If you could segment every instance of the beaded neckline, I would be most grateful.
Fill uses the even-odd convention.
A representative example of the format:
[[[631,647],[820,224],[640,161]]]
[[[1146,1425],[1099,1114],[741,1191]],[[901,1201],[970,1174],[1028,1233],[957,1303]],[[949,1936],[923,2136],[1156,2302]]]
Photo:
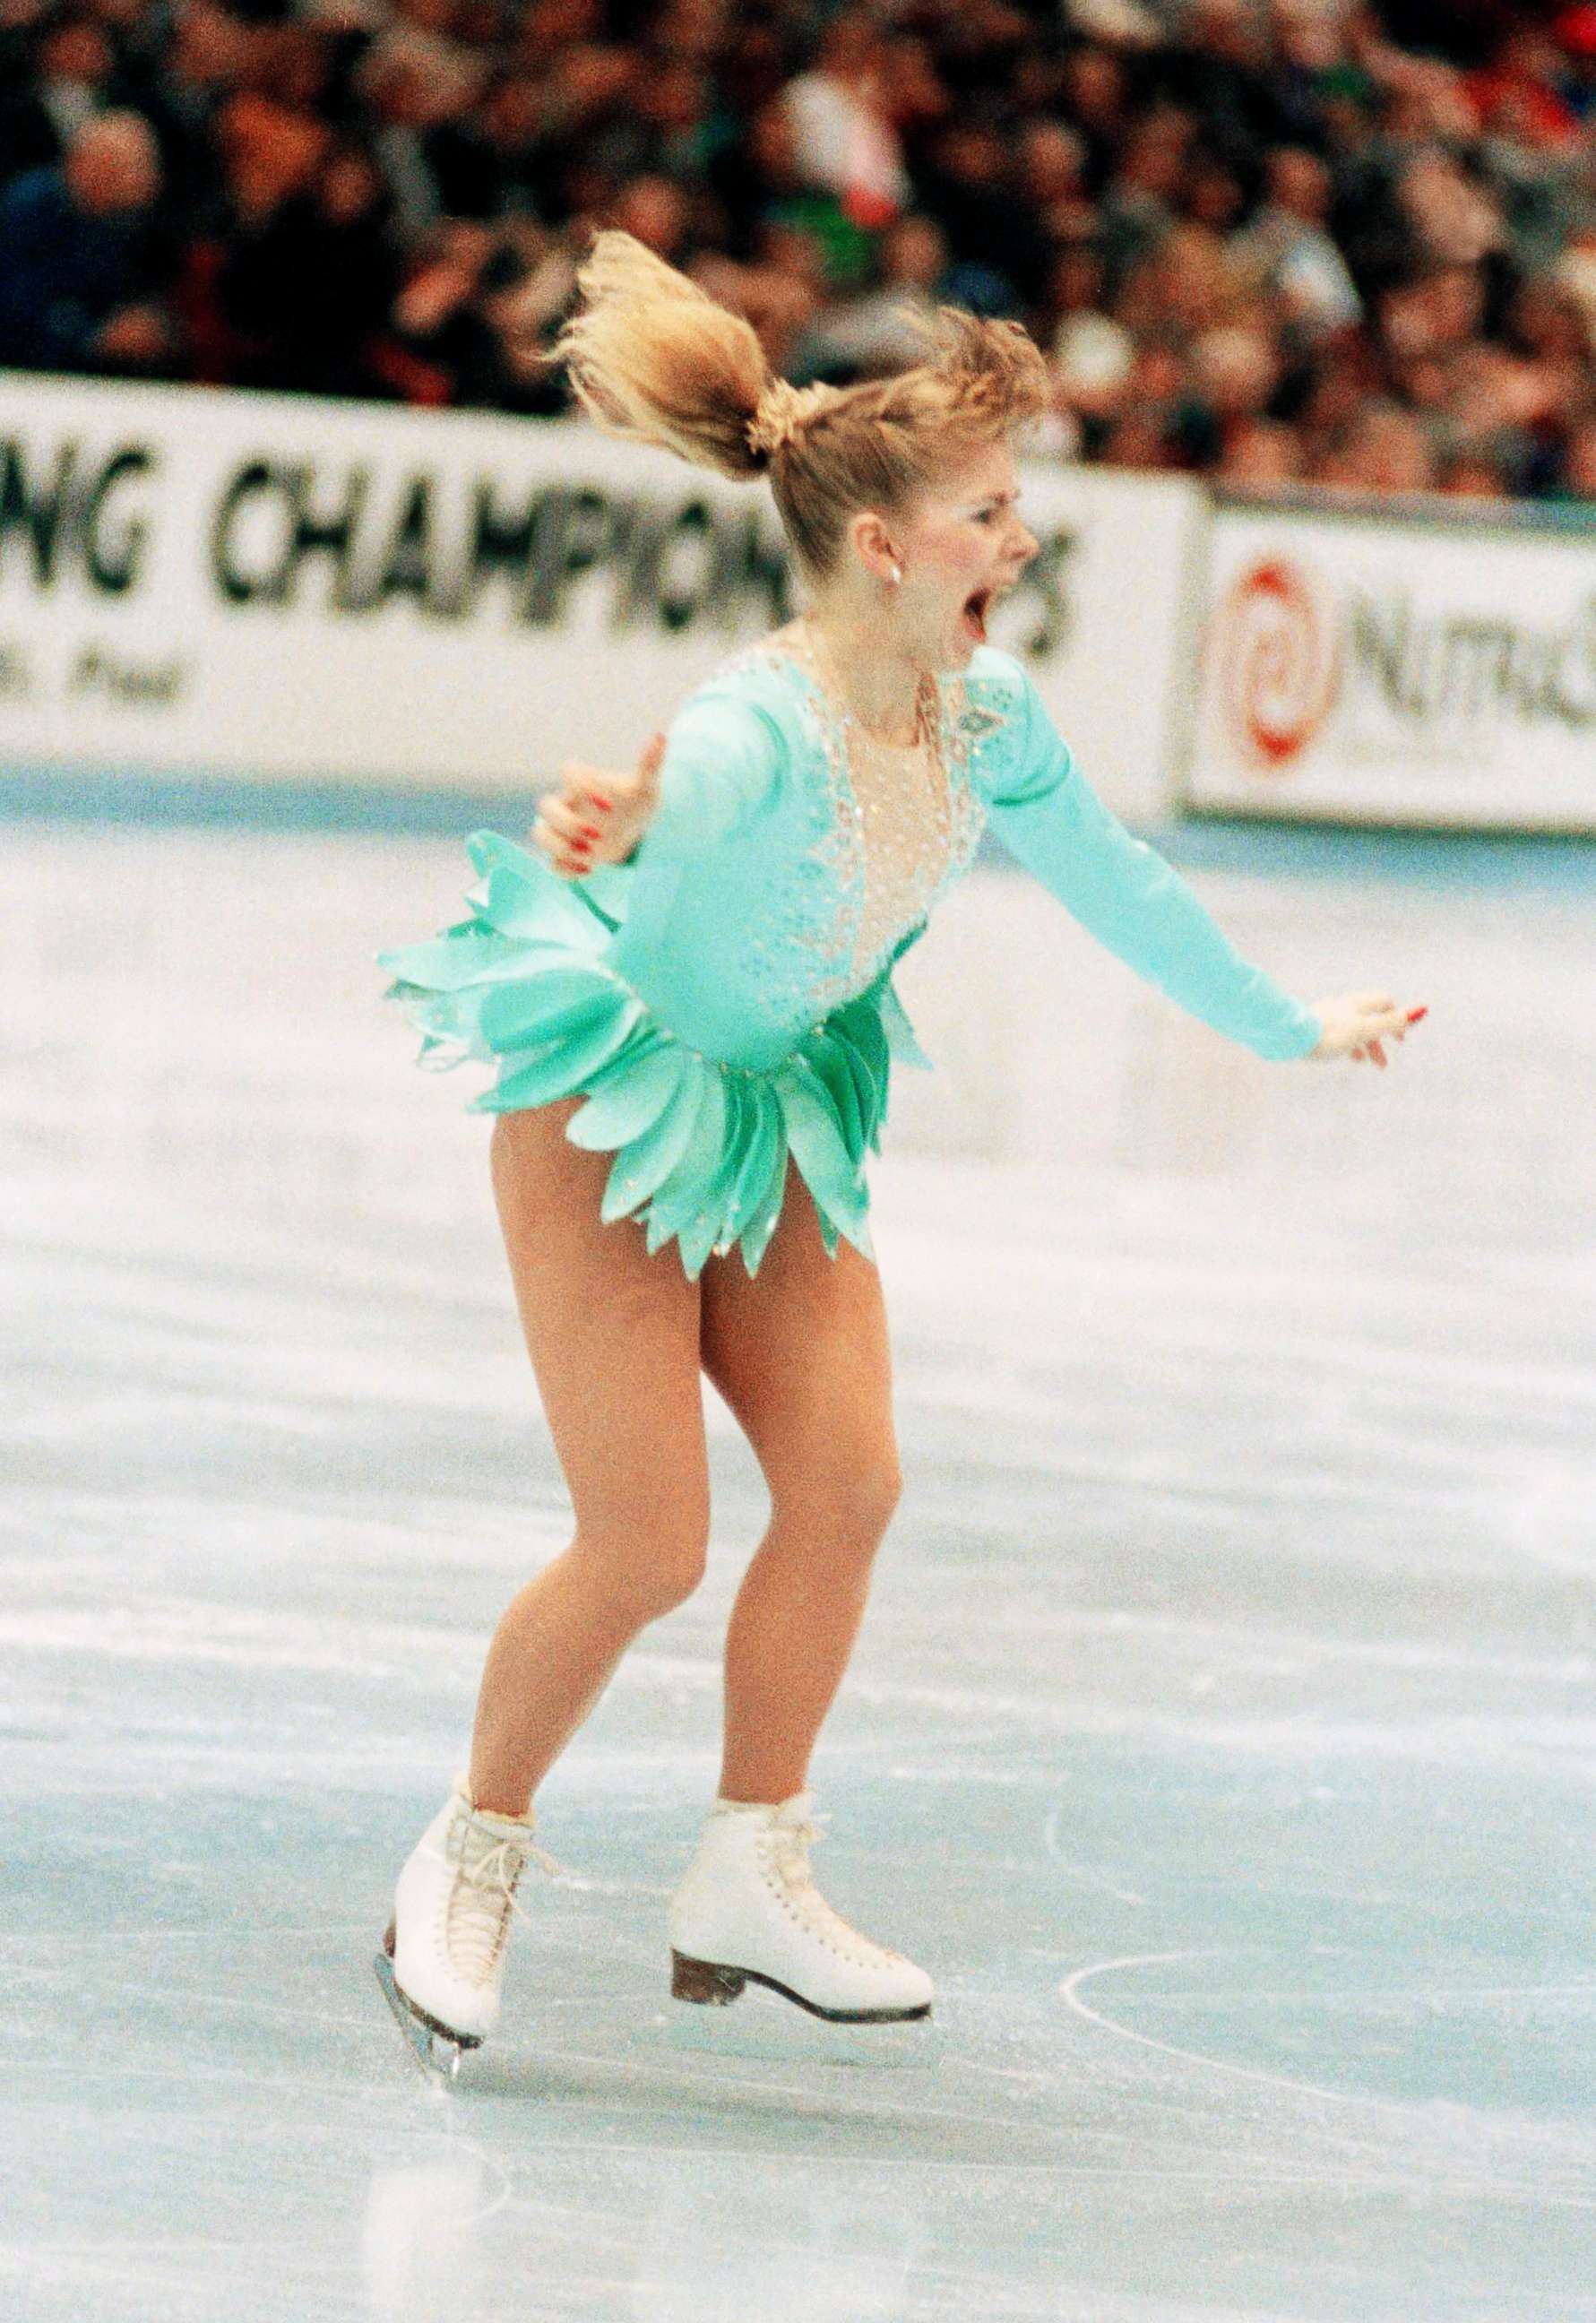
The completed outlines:
[[[768,663],[784,663],[799,679],[813,717],[826,776],[812,852],[841,908],[827,947],[840,997],[862,987],[923,923],[938,895],[968,865],[977,841],[981,817],[968,785],[968,743],[958,695],[950,700],[932,673],[924,674],[919,705],[922,737],[913,745],[885,742],[840,706],[822,681],[819,655],[799,623],[750,649]]]
[[[818,641],[802,616],[784,629],[753,648],[767,659],[786,661],[819,699],[829,717],[852,738],[874,750],[909,758],[937,745],[942,709],[940,689],[934,673],[922,671],[917,690],[915,707],[917,730],[913,740],[898,742],[875,732],[856,712],[847,707],[827,680],[824,659]],[[837,674],[833,664],[830,675],[834,681]]]

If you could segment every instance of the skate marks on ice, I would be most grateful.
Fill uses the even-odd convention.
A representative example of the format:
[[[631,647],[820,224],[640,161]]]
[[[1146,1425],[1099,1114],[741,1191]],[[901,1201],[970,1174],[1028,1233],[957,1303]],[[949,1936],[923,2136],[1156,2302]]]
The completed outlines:
[[[812,2144],[822,2128],[838,2161],[938,2172],[1036,2170],[1145,2183],[1281,2184],[1350,2191],[1397,2181],[1452,2198],[1590,2208],[1596,2201],[1596,2151],[1586,2119],[1484,2105],[1479,2044],[1511,2044],[1518,2083],[1590,2036],[1596,1984],[1382,1987],[1391,1957],[1313,1947],[1296,1956],[1250,1947],[1097,1960],[1072,1971],[1056,1989],[1081,2036],[1050,2018],[1034,1985],[943,1991],[932,2027],[853,2028],[819,2025],[773,1999],[738,2036],[731,2010],[712,2028],[672,2034],[671,2014],[702,2022],[709,2012],[661,2009],[662,1977],[601,1956],[620,1931],[598,1919],[518,1949],[503,2036],[466,2060],[456,2092],[466,2107],[506,2106],[539,2141],[580,2142],[584,2123],[605,2122],[608,2144],[646,2123],[641,2147],[828,2158]],[[111,2111],[205,2086],[252,2105],[429,2082],[415,2074],[360,1970],[371,1932],[358,1924],[255,1925],[224,1945],[215,1929],[108,1927],[77,1941],[48,1969],[8,1946],[4,1972],[67,2077],[101,2089]],[[647,1958],[657,1901],[622,1915],[634,1939],[620,1951]],[[1151,2098],[1158,2135],[1126,2144],[1121,2126]],[[294,2035],[309,2019],[318,2047],[291,2061]],[[1406,2099],[1380,2093],[1385,2073],[1414,2088]],[[1260,2094],[1231,2105],[1222,2089],[1239,2082]],[[1160,2060],[1151,2078],[1116,2049]],[[307,1979],[308,1999],[295,1999],[289,1963]],[[186,2034],[209,2026],[199,2053]],[[904,2055],[912,2034],[935,2038]]]
[[[1379,2193],[1396,2184],[1445,2200],[1596,2208],[1596,2143],[1581,2119],[1513,2104],[1509,2088],[1492,2109],[1479,2045],[1509,2037],[1518,2052],[1518,2083],[1529,2083],[1536,2045],[1548,2059],[1588,2035],[1596,1991],[1588,1982],[1543,1988],[1380,1988],[1390,1957],[1310,1946],[1305,1958],[1252,1946],[1173,1955],[1134,1955],[1089,1962],[1064,1978],[1052,2006],[1031,1976],[1006,1986],[959,1984],[939,1995],[934,2078],[861,2046],[851,2055],[830,2044],[837,2028],[790,2025],[775,2002],[760,2036],[689,2032],[673,2040],[632,1980],[605,2004],[506,2025],[506,2037],[462,2080],[465,2096],[604,2110],[634,2094],[651,2150],[811,2153],[817,2127],[829,2125],[836,2160],[935,2174],[1025,2171],[1130,2186],[1296,2187],[1304,2195]],[[1387,2077],[1412,2089],[1401,2098],[1380,2092]],[[1446,2033],[1426,2053],[1423,2034],[1432,2025]],[[846,2070],[861,2052],[876,2072]],[[1169,2035],[1196,2017],[1186,2041]]]
[[[1596,1980],[1549,1987],[1380,1989],[1377,1981],[1385,1956],[1344,1956],[1316,1947],[1311,1959],[1270,1957],[1254,1950],[1139,1955],[1092,1963],[1064,1979],[1059,1992],[1069,2010],[1097,2031],[1185,2068],[1196,2087],[1215,2076],[1296,2101],[1298,2128],[1348,2167],[1362,2162],[1445,2198],[1596,2211],[1596,2152],[1586,2126],[1494,2113],[1435,2094],[1403,2099],[1302,2077],[1311,2070],[1350,2066],[1350,2080],[1370,2062],[1369,2027],[1386,2035],[1375,2052],[1414,2071],[1413,2027],[1444,2015],[1509,2024],[1521,2042],[1536,2004],[1549,2019],[1537,2029],[1546,2042],[1576,2025],[1586,2033],[1596,2015]],[[1147,2029],[1148,2024],[1185,2025],[1196,2020],[1212,2044],[1230,2034],[1237,2049],[1289,2043],[1303,2056],[1303,2076],[1173,2042]],[[1283,1990],[1277,1980],[1296,1971],[1296,1983]]]

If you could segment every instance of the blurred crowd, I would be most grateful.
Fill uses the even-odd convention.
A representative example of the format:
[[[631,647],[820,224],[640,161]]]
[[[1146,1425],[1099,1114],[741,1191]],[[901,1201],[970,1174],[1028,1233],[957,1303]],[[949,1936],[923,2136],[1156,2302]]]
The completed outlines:
[[[1025,321],[1049,356],[1056,388],[1038,446],[1064,456],[1267,484],[1596,500],[1596,0],[0,0],[0,363],[547,414],[566,402],[549,350],[592,229],[623,225],[753,321],[775,367],[794,380],[851,381],[906,359],[914,314],[944,298]]]

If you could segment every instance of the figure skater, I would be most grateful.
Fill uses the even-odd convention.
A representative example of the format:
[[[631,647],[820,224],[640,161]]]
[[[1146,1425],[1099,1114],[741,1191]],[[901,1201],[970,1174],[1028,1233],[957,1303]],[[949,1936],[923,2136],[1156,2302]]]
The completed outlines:
[[[849,388],[793,388],[770,375],[754,331],[622,233],[596,241],[562,345],[578,397],[601,426],[739,479],[768,478],[808,601],[803,616],[721,667],[624,776],[570,765],[540,811],[531,852],[488,831],[472,839],[472,916],[435,941],[382,956],[435,1062],[468,1055],[493,1063],[491,1176],[526,1341],[575,1516],[573,1539],[509,1605],[485,1661],[469,1768],[401,1870],[380,1971],[410,2037],[451,2070],[496,2025],[514,1894],[533,1848],[532,1797],[638,1631],[686,1600],[703,1571],[710,1507],[700,1373],[707,1373],[747,1435],[770,1491],[771,1521],[738,1593],[726,1642],[723,1771],[698,1851],[668,1909],[674,1996],[724,2004],[753,1979],[821,2017],[868,2024],[927,2016],[933,1987],[923,1969],[853,1930],[820,1895],[809,1872],[811,1752],[848,1663],[899,1486],[885,1315],[867,1229],[864,1163],[886,1115],[890,1059],[922,1063],[891,974],[991,824],[1015,855],[1111,950],[1201,1020],[1267,1059],[1385,1057],[1419,1014],[1375,991],[1302,1005],[1235,951],[1179,877],[1108,814],[1082,778],[1022,666],[985,643],[988,613],[1038,549],[1019,512],[1011,437],[1044,406],[1043,361],[1019,326],[945,309],[913,369]]]

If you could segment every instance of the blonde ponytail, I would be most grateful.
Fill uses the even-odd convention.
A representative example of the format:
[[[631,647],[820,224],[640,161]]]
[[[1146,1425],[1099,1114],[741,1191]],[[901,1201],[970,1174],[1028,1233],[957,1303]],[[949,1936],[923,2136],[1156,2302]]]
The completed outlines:
[[[572,385],[585,411],[610,433],[667,448],[684,459],[743,480],[762,473],[766,461],[749,442],[749,432],[772,375],[750,324],[724,308],[629,234],[613,230],[601,233],[576,279],[583,305],[564,326],[554,352],[565,360]]]
[[[837,557],[849,516],[862,509],[899,510],[946,465],[1038,415],[1047,405],[1047,375],[1041,356],[1020,325],[980,319],[959,308],[943,308],[926,333],[926,359],[895,376],[841,389],[821,385],[799,389],[772,375],[754,330],[626,233],[605,231],[577,277],[583,305],[566,325],[556,345],[583,409],[609,432],[667,448],[688,461],[739,480],[766,474],[799,563],[815,578],[824,575]]]

